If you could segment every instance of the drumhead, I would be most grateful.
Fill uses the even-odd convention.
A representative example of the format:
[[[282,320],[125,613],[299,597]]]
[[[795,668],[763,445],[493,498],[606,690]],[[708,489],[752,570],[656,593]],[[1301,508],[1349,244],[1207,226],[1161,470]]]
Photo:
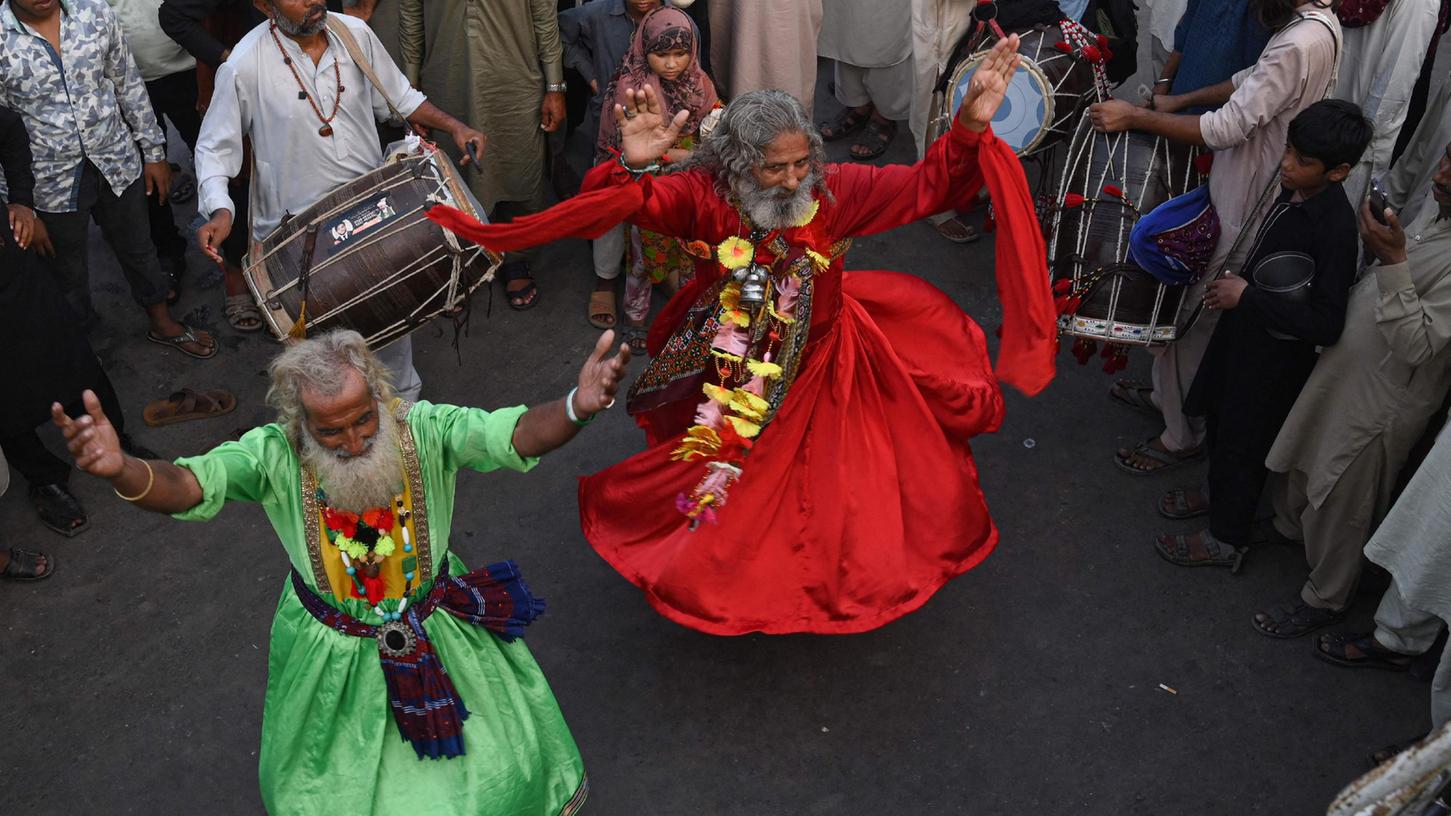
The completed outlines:
[[[994,133],[1016,153],[1022,155],[1034,149],[1043,139],[1053,122],[1054,100],[1052,88],[1041,68],[1028,57],[1020,59],[1020,68],[1010,80],[1003,102],[991,123]],[[955,71],[950,86],[950,116],[955,117],[966,94],[972,77],[988,55],[982,52],[963,62]]]

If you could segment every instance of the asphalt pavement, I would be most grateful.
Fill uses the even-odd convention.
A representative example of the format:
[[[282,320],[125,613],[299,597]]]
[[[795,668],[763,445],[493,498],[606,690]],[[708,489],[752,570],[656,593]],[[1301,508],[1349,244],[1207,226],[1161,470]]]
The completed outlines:
[[[1366,753],[1429,728],[1428,686],[1403,675],[1339,670],[1312,658],[1310,640],[1271,640],[1251,629],[1253,611],[1294,595],[1305,575],[1303,553],[1284,547],[1255,552],[1242,573],[1169,566],[1151,550],[1155,533],[1195,527],[1161,521],[1152,508],[1161,490],[1198,481],[1202,469],[1136,478],[1114,468],[1111,453],[1155,432],[1155,422],[1109,403],[1098,360],[1082,368],[1064,351],[1057,380],[1036,399],[1010,393],[1002,430],[974,441],[974,453],[1002,543],[982,565],[945,586],[923,609],[876,631],[852,636],[711,637],[669,623],[588,547],[576,522],[576,479],[640,450],[644,438],[620,409],[609,413],[531,473],[462,476],[452,546],[470,563],[517,558],[550,609],[528,636],[583,753],[594,787],[587,814],[1096,814],[1174,816],[1322,813],[1335,792],[1366,769]],[[261,812],[256,773],[269,625],[288,565],[260,510],[233,505],[211,524],[184,524],[127,507],[101,482],[77,474],[72,487],[91,513],[92,529],[67,541],[38,524],[18,483],[0,501],[0,544],[43,549],[57,557],[58,572],[44,583],[0,585],[0,814],[251,814]],[[92,336],[141,442],[168,457],[197,453],[271,417],[263,402],[271,340],[226,329],[219,289],[196,250],[179,311],[220,335],[222,354],[199,362],[145,341],[145,326],[106,247],[93,235],[93,279],[104,323]],[[572,240],[545,249],[537,272],[543,300],[532,312],[512,313],[497,285],[489,313],[481,296],[465,337],[443,322],[415,334],[416,362],[430,400],[488,407],[561,398],[598,335],[584,320],[591,270],[587,244]],[[961,248],[914,224],[855,242],[847,267],[914,272],[940,287],[992,334],[1000,319],[992,272],[993,238]],[[240,405],[230,416],[151,430],[140,423],[141,406],[182,386],[231,389]],[[1382,585],[1369,580],[1347,627],[1366,629]],[[882,161],[914,159],[905,128]],[[1148,377],[1147,355],[1136,351],[1124,376]]]

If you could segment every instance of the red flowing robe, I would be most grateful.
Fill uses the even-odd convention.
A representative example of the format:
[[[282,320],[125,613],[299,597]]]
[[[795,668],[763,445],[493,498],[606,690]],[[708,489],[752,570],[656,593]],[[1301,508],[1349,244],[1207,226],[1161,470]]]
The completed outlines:
[[[648,434],[648,449],[580,482],[579,505],[583,532],[597,552],[644,593],[654,608],[672,621],[712,634],[855,633],[877,628],[920,607],[948,580],[982,562],[999,540],[982,495],[968,439],[999,428],[1005,408],[981,328],[941,291],[916,277],[885,271],[845,271],[839,257],[815,276],[810,331],[797,377],[775,417],[762,431],[715,522],[692,529],[674,502],[700,482],[703,464],[671,459],[703,396],[698,390],[635,417]],[[1005,316],[997,375],[1033,395],[1052,379],[1056,332],[1043,243],[1020,163],[990,132],[979,135],[957,125],[931,148],[922,162],[911,166],[828,165],[825,178],[834,200],[819,202],[826,243],[882,232],[949,209],[969,207],[986,178],[996,208],[998,285]],[[636,182],[614,162],[591,171],[582,198],[610,193],[630,197],[631,222],[651,231],[713,246],[742,232],[741,216],[715,189],[713,177],[694,170]],[[668,304],[651,333],[652,354],[675,331],[697,296],[704,296],[725,271],[711,262],[698,264],[697,279]],[[434,219],[500,250],[489,238],[564,230],[557,218],[469,232],[446,218]],[[575,220],[605,220],[594,202],[576,201]],[[596,225],[574,227],[575,234],[595,231]]]

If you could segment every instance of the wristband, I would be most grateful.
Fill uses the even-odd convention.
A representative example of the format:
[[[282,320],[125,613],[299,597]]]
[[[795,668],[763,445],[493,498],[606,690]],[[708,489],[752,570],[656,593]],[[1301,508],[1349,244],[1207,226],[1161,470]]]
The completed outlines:
[[[662,169],[660,163],[653,161],[643,168],[637,169],[632,167],[626,162],[622,153],[618,157],[619,164],[637,180],[642,176],[658,173]]]
[[[546,84],[545,88],[547,93],[563,93],[567,91],[567,85],[564,81],[559,83],[552,83]]]
[[[1173,78],[1162,78],[1154,81],[1154,87],[1163,84],[1170,84],[1173,82]]]
[[[565,401],[566,415],[570,421],[579,427],[583,427],[589,424],[595,419],[596,415],[592,414],[586,419],[580,419],[575,412],[573,405],[573,400],[578,390],[577,386],[568,393]]]

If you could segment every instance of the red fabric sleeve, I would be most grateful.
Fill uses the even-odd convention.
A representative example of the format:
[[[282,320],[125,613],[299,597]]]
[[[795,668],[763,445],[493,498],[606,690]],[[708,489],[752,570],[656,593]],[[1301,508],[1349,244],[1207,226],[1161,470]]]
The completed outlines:
[[[978,138],[977,160],[992,200],[998,228],[995,234],[995,276],[1003,313],[1002,336],[995,368],[997,377],[1030,396],[1040,393],[1054,378],[1057,346],[1057,314],[1053,304],[1043,236],[1021,161],[1007,145],[996,138],[989,129]]]
[[[931,146],[922,160],[914,165],[889,165],[880,167],[858,163],[829,165],[826,172],[828,184],[836,200],[830,210],[829,233],[834,236],[860,236],[873,234],[906,225],[950,209],[967,209],[983,184],[978,155],[983,137],[961,126],[955,126]]]

